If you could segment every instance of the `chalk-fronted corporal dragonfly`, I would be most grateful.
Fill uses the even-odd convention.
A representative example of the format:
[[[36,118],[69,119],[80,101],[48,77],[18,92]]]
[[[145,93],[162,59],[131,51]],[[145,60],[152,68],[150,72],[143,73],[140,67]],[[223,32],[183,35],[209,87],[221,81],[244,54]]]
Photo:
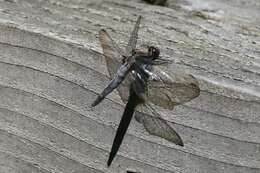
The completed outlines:
[[[109,166],[116,154],[122,142],[124,136],[134,113],[137,121],[143,124],[145,128],[150,134],[161,137],[178,145],[183,146],[183,141],[176,131],[168,124],[166,120],[162,119],[156,110],[153,105],[159,106],[163,108],[172,110],[175,106],[189,101],[199,95],[200,89],[197,81],[192,75],[169,75],[159,69],[159,65],[166,65],[171,63],[171,60],[161,58],[159,49],[153,46],[146,46],[144,45],[137,49],[136,46],[141,18],[141,16],[139,16],[132,32],[128,43],[125,50],[120,49],[118,45],[112,39],[104,29],[100,30],[99,35],[100,42],[102,47],[108,70],[111,80],[108,85],[92,104],[93,107],[100,103],[104,98],[116,88],[117,89],[122,100],[126,104],[124,112],[115,136],[109,158],[107,164]],[[137,106],[142,106],[149,110],[151,115],[141,113],[135,110]]]

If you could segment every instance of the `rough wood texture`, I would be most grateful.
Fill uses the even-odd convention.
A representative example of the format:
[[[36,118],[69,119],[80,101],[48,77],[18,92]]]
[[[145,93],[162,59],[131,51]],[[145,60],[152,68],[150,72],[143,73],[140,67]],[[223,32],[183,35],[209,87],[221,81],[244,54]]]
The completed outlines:
[[[19,172],[26,173],[33,172],[46,173],[50,172],[61,173],[99,172],[120,173],[128,169],[148,173],[158,172],[205,173],[260,173],[260,168],[260,19],[260,1],[256,0],[216,0],[178,1],[169,1],[169,8],[147,5],[136,0],[126,1],[116,0],[96,1],[74,0],[0,0],[0,172],[13,173]],[[107,169],[106,162],[115,132],[124,108],[116,92],[95,109],[91,110],[89,106],[96,96],[104,87],[108,81],[108,75],[97,36],[98,32],[101,28],[106,29],[121,46],[125,45],[138,14],[144,17],[141,25],[139,44],[145,43],[154,44],[161,48],[162,55],[173,59],[174,63],[166,70],[171,73],[180,72],[191,73],[199,79],[201,89],[203,90],[198,98],[183,106],[179,106],[172,112],[161,111],[163,117],[169,121],[184,140],[185,147],[179,147],[162,139],[149,135],[137,121],[132,122],[118,154],[111,167]]]

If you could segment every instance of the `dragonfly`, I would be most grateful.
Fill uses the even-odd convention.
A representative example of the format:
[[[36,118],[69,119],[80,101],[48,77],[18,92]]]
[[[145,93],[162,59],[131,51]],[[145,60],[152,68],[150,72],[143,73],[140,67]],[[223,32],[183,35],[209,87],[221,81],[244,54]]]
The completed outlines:
[[[140,27],[141,16],[139,16],[136,22],[125,50],[121,49],[105,30],[101,29],[99,32],[99,38],[105,59],[107,67],[111,80],[102,92],[98,96],[91,106],[94,107],[100,103],[103,99],[116,88],[122,100],[126,105],[114,139],[107,163],[108,168],[110,166],[122,142],[131,120],[134,114],[136,120],[141,123],[149,134],[163,138],[180,146],[185,146],[180,136],[157,111],[153,106],[159,106],[164,109],[173,110],[175,106],[185,103],[200,95],[200,90],[198,80],[194,76],[187,74],[172,74],[170,75],[159,68],[173,62],[166,58],[161,58],[159,48],[147,45],[141,45],[138,49],[136,47],[138,36],[138,31]],[[148,114],[142,113],[136,109],[138,107],[143,107],[151,113]]]

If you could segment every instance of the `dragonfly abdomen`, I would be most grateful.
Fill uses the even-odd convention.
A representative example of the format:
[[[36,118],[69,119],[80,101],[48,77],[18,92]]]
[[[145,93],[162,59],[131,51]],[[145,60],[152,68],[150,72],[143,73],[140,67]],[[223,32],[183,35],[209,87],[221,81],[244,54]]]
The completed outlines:
[[[130,70],[131,69],[131,65],[128,63],[124,63],[118,70],[114,77],[103,91],[92,104],[91,106],[93,107],[97,105],[109,94],[116,88],[120,85],[125,78],[127,74]]]

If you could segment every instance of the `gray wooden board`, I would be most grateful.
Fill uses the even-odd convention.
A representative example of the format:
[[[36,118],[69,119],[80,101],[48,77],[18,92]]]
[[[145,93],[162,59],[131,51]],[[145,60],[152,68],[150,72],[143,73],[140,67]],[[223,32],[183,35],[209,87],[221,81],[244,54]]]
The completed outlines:
[[[51,1],[7,0],[0,0],[0,172],[40,172],[99,172],[122,173],[129,169],[146,173],[160,172],[205,173],[260,173],[260,24],[260,4],[258,0],[241,1],[203,0],[193,1],[169,1],[169,7],[151,6],[136,0],[124,1],[117,0],[95,1],[75,1],[55,0]],[[98,41],[98,31],[102,28],[107,30],[120,46],[125,46],[138,14],[143,16],[139,36],[138,44],[149,43],[159,47],[163,56],[171,59],[175,62],[165,69],[169,73],[189,73],[198,78],[202,91],[200,96],[194,100],[171,111],[161,110],[162,115],[177,131],[182,136],[185,146],[179,147],[160,138],[149,135],[139,123],[132,121],[118,154],[110,168],[106,168],[106,162],[115,132],[124,108],[116,91],[93,110],[88,107],[96,96],[105,86],[109,79],[101,48]]]

